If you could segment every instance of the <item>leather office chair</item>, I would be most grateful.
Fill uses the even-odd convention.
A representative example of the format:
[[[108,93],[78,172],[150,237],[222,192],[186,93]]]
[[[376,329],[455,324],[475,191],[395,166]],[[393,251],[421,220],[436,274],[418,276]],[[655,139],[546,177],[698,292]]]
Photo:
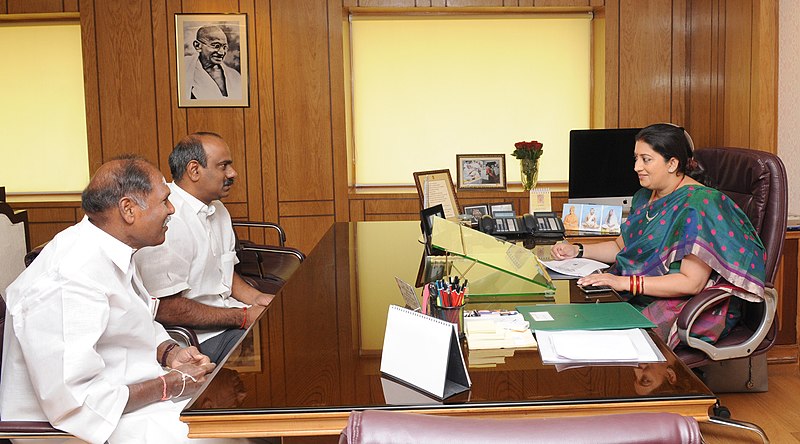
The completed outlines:
[[[25,267],[23,258],[30,248],[29,232],[28,227],[28,216],[26,211],[15,211],[6,203],[0,200],[0,251],[2,251],[2,255],[0,255],[0,293],[5,292],[6,287],[23,271]],[[4,191],[0,194],[5,195]]]
[[[613,415],[573,417],[519,419],[480,419],[429,415],[378,410],[351,411],[347,425],[340,434],[339,444],[384,443],[458,443],[462,444],[499,442],[510,443],[546,443],[559,442],[600,444],[665,443],[678,443],[691,444],[703,442],[698,423],[692,418],[670,413],[633,413]]]
[[[727,298],[735,297],[726,292],[718,290],[705,290],[691,299],[685,306],[678,319],[678,334],[682,343],[675,352],[689,367],[696,368],[718,361],[759,355],[765,353],[775,343],[777,327],[774,321],[778,297],[774,284],[783,248],[787,224],[788,188],[785,168],[781,160],[771,153],[739,148],[706,148],[695,151],[695,158],[706,170],[713,186],[734,200],[749,218],[764,244],[767,255],[764,303],[746,302],[740,322],[727,336],[712,344],[688,336],[692,325],[701,312]]]
[[[247,240],[237,239],[236,249],[239,262],[234,269],[250,284],[264,293],[274,294],[280,289],[299,266],[305,258],[304,254],[296,249],[285,246],[286,236],[284,230],[278,224],[266,222],[235,221],[231,224],[235,227],[265,229],[271,229],[277,231],[279,246],[265,245],[259,245]]]

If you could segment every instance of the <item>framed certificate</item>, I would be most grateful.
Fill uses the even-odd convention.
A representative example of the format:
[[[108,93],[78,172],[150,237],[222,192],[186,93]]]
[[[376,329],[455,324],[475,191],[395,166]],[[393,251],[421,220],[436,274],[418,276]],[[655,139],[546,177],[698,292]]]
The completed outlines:
[[[420,201],[422,208],[429,208],[441,204],[444,210],[445,218],[457,218],[459,207],[455,191],[449,169],[441,170],[414,172],[415,181]]]

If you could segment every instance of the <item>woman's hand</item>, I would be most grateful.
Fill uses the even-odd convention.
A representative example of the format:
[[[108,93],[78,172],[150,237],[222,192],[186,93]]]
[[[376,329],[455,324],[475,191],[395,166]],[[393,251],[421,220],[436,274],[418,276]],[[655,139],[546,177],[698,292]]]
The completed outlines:
[[[629,290],[629,285],[630,277],[626,276],[619,276],[608,273],[593,273],[578,279],[577,283],[582,286],[601,285],[607,285],[617,291],[625,291]]]
[[[579,252],[579,246],[564,242],[554,244],[551,248],[551,255],[554,260],[561,260],[566,259],[573,258],[577,256]]]

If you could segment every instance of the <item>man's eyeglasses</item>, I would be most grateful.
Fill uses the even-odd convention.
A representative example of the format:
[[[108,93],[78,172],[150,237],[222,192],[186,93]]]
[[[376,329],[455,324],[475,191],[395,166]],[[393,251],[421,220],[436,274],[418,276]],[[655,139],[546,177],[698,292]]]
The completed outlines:
[[[222,50],[227,51],[228,49],[228,45],[226,44],[216,42],[211,44],[199,39],[197,39],[198,42],[211,48],[215,51],[219,51]]]

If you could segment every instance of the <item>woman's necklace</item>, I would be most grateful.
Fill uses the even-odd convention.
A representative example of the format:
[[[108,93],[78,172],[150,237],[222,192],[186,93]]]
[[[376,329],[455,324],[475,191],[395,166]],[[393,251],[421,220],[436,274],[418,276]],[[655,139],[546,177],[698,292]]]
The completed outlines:
[[[647,212],[646,210],[646,215],[645,215],[648,222],[648,223],[654,219],[658,214],[658,212],[651,217],[649,214],[650,207],[649,206]],[[686,176],[687,175],[684,175],[674,189],[668,194],[670,194],[678,189],[682,183]],[[653,190],[651,194],[651,197],[648,203],[648,205],[652,204],[652,203],[655,199],[655,190]]]

